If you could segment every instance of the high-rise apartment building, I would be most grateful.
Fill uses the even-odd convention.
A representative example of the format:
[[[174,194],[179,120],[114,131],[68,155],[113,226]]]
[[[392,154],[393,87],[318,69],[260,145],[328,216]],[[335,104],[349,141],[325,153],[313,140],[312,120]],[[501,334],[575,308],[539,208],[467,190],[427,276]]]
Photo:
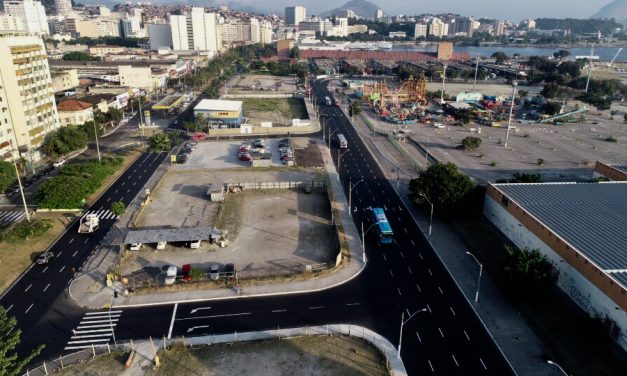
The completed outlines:
[[[374,14],[374,21],[378,21],[378,19],[383,17],[384,15],[384,14],[383,10],[379,9],[377,9]]]
[[[41,35],[50,35],[49,28],[44,8],[41,2],[32,0],[22,0],[18,1],[14,0],[6,0],[4,4],[5,11],[8,15],[21,18],[26,32],[30,34]]]
[[[38,149],[44,141],[46,135],[60,127],[54,96],[45,45],[41,37],[22,33],[0,33],[0,67],[0,159],[9,160],[22,156],[29,161],[35,161],[41,158]]]
[[[285,8],[285,25],[298,25],[302,21],[306,20],[306,8],[302,6],[293,6]]]
[[[452,33],[454,35],[462,34],[468,37],[472,37],[474,30],[473,25],[474,27],[474,21],[472,18],[464,17],[460,17],[455,19],[454,28],[455,29],[451,30],[449,25],[449,33]]]
[[[428,35],[431,36],[439,37],[443,37],[448,35],[448,24],[444,22],[438,18],[434,18],[429,22],[428,27]]]
[[[4,14],[5,15],[0,15],[0,31],[25,31],[24,25],[21,18]]]
[[[501,36],[505,34],[505,22],[501,20],[500,20],[496,22],[495,27],[495,35],[497,36]]]
[[[71,0],[56,0],[54,1],[56,13],[57,15],[66,17],[71,13],[72,9],[72,7]]]
[[[415,38],[426,37],[427,35],[427,26],[426,24],[416,23],[414,31],[414,36]]]
[[[222,42],[218,26],[217,18],[215,13],[205,13],[203,8],[194,7],[187,15],[170,15],[170,24],[172,35],[172,44],[174,50],[196,50],[209,51],[215,54],[221,49]]]

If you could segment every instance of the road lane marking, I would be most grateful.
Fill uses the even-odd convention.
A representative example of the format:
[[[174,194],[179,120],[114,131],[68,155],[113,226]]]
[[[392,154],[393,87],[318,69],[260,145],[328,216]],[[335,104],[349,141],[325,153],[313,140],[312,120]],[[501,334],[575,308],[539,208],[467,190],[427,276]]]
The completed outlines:
[[[7,313],[12,309],[14,305],[12,304],[9,308],[5,310],[5,313]]]
[[[408,266],[409,275],[410,274],[412,274],[412,271],[410,267]]]
[[[459,367],[459,364],[456,359],[454,355],[455,354],[451,354],[451,355],[453,359],[453,362],[454,360],[456,366]]]
[[[198,320],[197,319],[213,318],[228,317],[241,316],[250,315],[253,313],[251,312],[246,312],[244,313],[225,314],[215,315],[206,316],[192,317],[175,319],[175,321]]]
[[[42,271],[43,274],[48,268],[48,266],[46,266]]]
[[[56,256],[57,258],[61,256],[62,252],[61,250]]]
[[[454,316],[456,315],[455,312],[452,307],[449,307],[449,308]]]
[[[87,238],[86,240],[85,238],[84,244],[86,244],[89,240],[89,238]]]
[[[387,261],[387,259],[385,255],[386,254],[382,254],[384,260]]]
[[[480,361],[484,369],[487,370],[487,367],[481,358],[479,358]]]
[[[414,245],[415,247],[415,244],[413,240],[410,240],[410,241],[413,247]]]
[[[74,256],[76,255],[78,251],[75,251],[72,256],[72,257],[76,257]]]
[[[272,313],[282,313],[288,311],[285,309],[281,309],[277,310],[272,310]]]
[[[464,333],[466,338],[467,338],[468,341],[470,341],[470,340],[469,336],[465,330],[463,330]]]
[[[433,273],[432,273],[430,268],[428,268],[428,274],[429,272],[430,276],[433,276]]]
[[[30,305],[25,312],[25,314],[27,314],[33,306],[34,304],[34,303]]]
[[[174,306],[173,312],[170,325],[169,328],[167,339],[171,339],[172,332],[175,319],[178,306],[178,304],[177,302]]]
[[[70,341],[67,343],[68,345],[73,344],[89,343],[96,342],[107,342],[111,339],[107,338],[102,338],[104,339],[96,339],[86,340]]]
[[[76,329],[83,329],[102,328],[108,328],[106,327],[113,328],[116,324],[117,326],[117,322],[115,325],[112,321],[114,320],[111,320],[111,322],[101,324],[93,325],[78,325],[80,326]]]
[[[100,329],[82,330],[76,330],[72,333],[80,334],[95,333],[109,332],[109,333],[113,332],[113,327],[109,327],[111,328],[104,329]]]
[[[110,338],[112,334],[108,334],[104,333],[106,334],[96,334],[90,335],[74,336],[70,337],[70,339],[74,339],[89,338],[105,337]]]
[[[428,360],[428,363],[432,372],[435,372],[432,364],[430,360]]]
[[[416,286],[419,292],[421,292],[421,289],[419,285],[417,283]]]
[[[438,330],[440,334],[442,337],[443,339],[444,337],[444,335],[440,327],[438,327]]]
[[[63,266],[60,270],[59,272],[62,272],[65,268],[65,266]]]
[[[325,307],[323,306],[317,306],[313,307],[309,307],[309,310],[323,309]]]
[[[394,277],[394,276],[391,269],[390,268],[389,272],[392,277]]]
[[[190,312],[190,314],[194,314],[199,311],[204,310],[209,310],[212,308],[210,307],[201,307],[193,309]]]
[[[93,324],[104,323],[110,323],[115,321],[119,321],[120,318],[118,314],[117,318],[112,316],[109,320],[108,318],[106,319],[91,321],[86,321],[84,320],[79,323],[79,327],[81,327],[83,325]]]
[[[427,308],[430,313],[432,313],[431,309],[429,304],[426,304]]]
[[[423,260],[423,257],[421,253],[419,252],[418,254],[421,260]]]
[[[401,289],[397,287],[397,289],[399,296],[402,296],[402,294],[400,290]]]
[[[361,304],[359,303],[348,303],[345,305],[350,306],[357,306]]]
[[[74,238],[73,238],[69,240],[68,244],[71,244],[74,240]]]
[[[422,342],[421,338],[418,332],[416,331],[417,338],[420,343]]]
[[[403,228],[404,231],[407,235],[408,232],[406,228]]]
[[[187,333],[190,333],[196,329],[208,328],[210,326],[208,325],[203,325],[199,326],[193,326],[195,327],[188,328]]]
[[[400,254],[403,259],[404,257],[404,255],[402,251],[400,251]]]
[[[43,292],[44,292],[49,288],[51,284],[49,282],[43,290]]]
[[[439,292],[443,295],[444,294],[443,291],[439,285],[438,288]]]
[[[32,284],[30,284],[24,291],[25,294],[32,286]]]

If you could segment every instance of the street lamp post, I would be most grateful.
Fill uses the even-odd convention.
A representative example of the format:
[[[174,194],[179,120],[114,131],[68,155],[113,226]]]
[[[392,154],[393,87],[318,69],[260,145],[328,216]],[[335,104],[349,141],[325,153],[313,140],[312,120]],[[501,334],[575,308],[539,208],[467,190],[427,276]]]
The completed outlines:
[[[16,176],[18,183],[20,193],[24,207],[26,218],[29,223],[30,221],[30,215],[28,211],[28,207],[26,202],[24,193],[23,188],[19,174],[19,171],[17,165],[17,161],[15,158],[13,159],[15,170]]]
[[[445,80],[446,76],[447,65],[445,63],[443,67],[444,67],[442,76],[442,80],[441,99],[441,103],[439,104],[443,105],[444,101],[444,100]]]
[[[420,193],[419,195],[423,197],[429,203],[431,207],[430,213],[429,228],[428,235],[431,236],[432,230],[432,221],[434,209],[434,205],[433,204],[427,197],[424,193]]]
[[[547,360],[547,363],[556,367],[566,376],[569,376],[562,367],[558,364],[550,360]]]
[[[479,266],[479,273],[476,291],[475,296],[475,303],[478,303],[479,294],[480,288],[480,284],[482,275],[483,265],[476,257],[475,255],[467,251],[466,253],[472,257],[477,263]]]
[[[353,186],[351,180],[349,180],[349,197],[348,201],[349,207],[349,215],[353,216],[352,215],[352,190],[359,184],[365,180],[366,179],[361,179],[354,184]]]
[[[480,56],[481,55],[477,54],[476,61],[475,73],[474,77],[473,90],[476,90],[476,85],[478,73],[479,61]]]
[[[404,311],[402,312],[400,329],[399,344],[397,350],[397,358],[401,359],[400,358],[402,342],[403,328],[404,324],[405,324],[411,320],[417,313],[424,312],[428,311],[427,307],[422,309],[418,310],[411,315],[409,316],[407,320],[404,320]]]
[[[98,157],[98,161],[101,162],[101,156],[99,146],[97,131],[97,123],[95,115],[94,118],[94,122],[93,120],[95,139],[96,145]]]
[[[361,229],[362,247],[362,258],[364,263],[366,262],[365,243],[365,235],[377,224],[375,223],[371,224],[364,232],[364,224],[362,220],[361,225]]]
[[[513,86],[511,104],[509,114],[507,129],[506,133],[506,137],[504,145],[504,147],[507,147],[509,136],[510,131],[514,105],[516,90],[518,84],[515,80],[512,85]]]

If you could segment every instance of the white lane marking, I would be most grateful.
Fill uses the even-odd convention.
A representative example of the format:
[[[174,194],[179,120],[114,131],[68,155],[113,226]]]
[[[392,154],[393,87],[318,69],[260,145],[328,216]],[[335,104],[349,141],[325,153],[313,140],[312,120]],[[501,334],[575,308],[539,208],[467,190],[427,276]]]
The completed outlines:
[[[57,256],[57,258],[61,256],[62,252],[61,250],[57,255],[56,258]]]
[[[112,322],[108,323],[93,325],[78,325],[80,326],[76,329],[83,329],[102,328],[108,328],[106,327],[113,328],[116,324],[117,326],[117,323],[115,324]]]
[[[42,271],[43,274],[48,268],[48,266],[46,266]]]
[[[24,291],[25,294],[32,286],[32,284],[30,284]]]
[[[113,332],[113,327],[105,329],[100,329],[82,330],[75,330],[74,333],[79,334],[93,333],[104,332],[109,332],[109,333]]]
[[[34,304],[34,303],[30,305],[25,312],[25,314],[27,314],[33,306]]]
[[[449,308],[454,316],[456,315],[455,312],[452,307],[449,307]]]
[[[282,313],[288,311],[285,309],[281,309],[279,310],[273,310],[270,312],[275,313]]]
[[[432,364],[430,360],[428,360],[428,363],[432,372],[435,372]]]
[[[470,341],[470,340],[469,336],[465,330],[463,330],[464,333],[466,338],[467,338],[468,341]]]
[[[410,241],[413,247],[414,245],[415,247],[415,244],[413,240],[410,240]]]
[[[432,313],[431,309],[429,304],[426,304],[427,308],[430,313]]]
[[[112,316],[109,320],[109,318],[105,318],[97,320],[91,321],[92,320],[86,321],[84,320],[79,323],[79,327],[87,327],[82,325],[105,323],[109,324],[116,321],[119,321],[119,315],[116,317]]]
[[[312,307],[307,308],[310,310],[324,309],[324,306],[316,306]]]
[[[420,343],[422,342],[421,338],[418,332],[416,331],[417,338]]]
[[[386,254],[382,254],[384,260],[387,261],[387,259],[385,255]]]
[[[404,255],[402,251],[400,251],[400,254],[403,259],[404,257]]]
[[[75,257],[78,251],[75,251],[72,256],[73,257]]]
[[[105,337],[110,338],[111,336],[111,334],[103,333],[105,334],[97,334],[87,335],[77,336],[73,336],[69,339],[75,339],[88,338],[92,338]]]
[[[101,315],[106,315],[107,318],[109,314],[113,314],[122,313],[122,310],[112,310],[110,311],[104,311],[92,312],[88,312],[84,315],[88,316]]]
[[[402,223],[402,220],[399,218],[397,218],[398,222],[401,223]]]
[[[43,288],[43,292],[44,292],[50,287],[51,283],[48,283],[44,289]]]
[[[400,288],[397,287],[397,289],[399,296],[403,296],[402,295]]]
[[[438,288],[439,292],[443,295],[444,294],[443,291],[439,285]]]
[[[404,231],[407,235],[408,232],[406,228],[403,228]]]
[[[84,244],[86,244],[89,240],[89,238],[87,238],[86,240],[85,238]]]
[[[412,271],[410,267],[408,266],[409,275],[410,274],[412,274]]]
[[[480,361],[484,369],[487,370],[487,367],[481,358],[479,358]]]
[[[421,292],[421,289],[419,285],[417,283],[416,286],[419,292]]]
[[[102,338],[104,339],[96,339],[86,340],[70,341],[69,340],[68,345],[75,344],[87,343],[98,342],[107,342],[111,339],[107,338]]]
[[[70,244],[74,241],[74,238],[70,239],[71,240],[67,243]]]
[[[430,269],[429,267],[428,269],[428,274],[429,272],[430,276],[433,276],[433,274]]]
[[[453,362],[454,360],[456,366],[459,367],[459,364],[456,359],[454,355],[455,354],[451,354],[451,355],[453,359]]]
[[[421,253],[418,254],[421,260],[423,260],[423,257]]]
[[[5,310],[5,313],[7,313],[12,309],[14,305],[12,304],[9,308]]]
[[[92,349],[92,347],[105,347],[109,345],[107,344],[89,344],[91,345],[73,346],[67,346],[63,349],[66,350],[73,350],[88,349]]]
[[[171,339],[172,332],[175,319],[178,306],[178,304],[177,302],[174,306],[173,312],[170,325],[169,328],[167,339]]]
[[[350,306],[357,306],[361,304],[359,303],[348,303],[345,305]]]
[[[211,307],[198,307],[200,308],[195,308],[190,311],[190,314],[194,314],[199,311],[204,310],[209,310],[213,308]]]
[[[60,270],[59,272],[62,272],[65,268],[65,266],[63,266]]]
[[[393,273],[392,272],[390,268],[389,272],[392,277],[394,277]]]
[[[438,329],[442,337],[443,339],[444,337],[444,336],[443,332],[439,326]]]
[[[204,316],[175,319],[177,321],[194,320],[198,319],[211,318],[228,317],[239,316],[250,315],[253,313],[251,312],[247,312],[243,313],[225,314],[216,315]]]

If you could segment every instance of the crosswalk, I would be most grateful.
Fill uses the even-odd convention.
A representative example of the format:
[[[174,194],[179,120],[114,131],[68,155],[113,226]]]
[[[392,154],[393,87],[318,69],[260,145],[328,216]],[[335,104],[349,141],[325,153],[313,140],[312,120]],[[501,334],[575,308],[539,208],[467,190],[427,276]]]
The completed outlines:
[[[86,215],[91,214],[96,214],[98,218],[103,220],[108,219],[117,219],[118,217],[110,210],[92,210],[88,211],[83,215],[81,219],[85,217]]]
[[[16,222],[21,220],[26,217],[25,216],[25,212],[23,211],[0,211],[0,222]]]
[[[122,314],[122,310],[110,310],[112,311],[89,312],[85,314],[77,327],[72,330],[72,335],[64,350],[76,350],[95,347],[106,347],[114,335],[114,331]]]
[[[166,128],[165,131],[167,133],[177,133],[181,134],[186,133],[186,131],[182,129],[174,128]]]

